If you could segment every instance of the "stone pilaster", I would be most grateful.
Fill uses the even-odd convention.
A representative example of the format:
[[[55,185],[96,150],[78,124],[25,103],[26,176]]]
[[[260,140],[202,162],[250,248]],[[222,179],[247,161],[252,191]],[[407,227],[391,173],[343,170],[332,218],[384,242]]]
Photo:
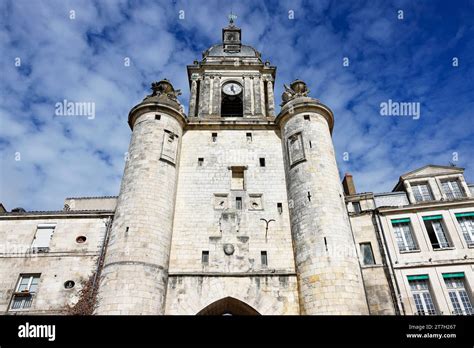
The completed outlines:
[[[267,81],[267,85],[268,105],[268,116],[272,117],[275,116],[274,94],[273,89],[273,84],[272,79],[268,79]]]
[[[205,117],[209,114],[210,86],[210,78],[209,76],[205,76],[201,81],[200,95],[199,102],[199,117]]]
[[[258,75],[254,77],[253,85],[254,89],[253,91],[254,93],[254,114],[259,115],[263,114],[262,113],[262,109],[261,92],[261,83],[260,76]]]
[[[196,106],[197,92],[197,79],[193,77],[191,83],[190,101],[189,104],[189,117],[194,117],[196,114],[196,110],[197,104]]]
[[[212,110],[211,114],[216,115],[220,115],[221,97],[221,80],[220,75],[214,75],[213,82],[213,97]]]
[[[243,76],[244,86],[244,100],[243,98],[244,108],[243,113],[244,117],[249,116],[251,116],[251,95],[253,92],[251,87],[250,78],[249,76],[245,75]]]

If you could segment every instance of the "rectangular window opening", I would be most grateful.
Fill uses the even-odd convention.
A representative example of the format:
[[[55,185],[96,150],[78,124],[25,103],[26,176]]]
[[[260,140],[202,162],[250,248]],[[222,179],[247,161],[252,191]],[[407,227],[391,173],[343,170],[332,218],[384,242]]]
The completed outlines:
[[[231,190],[244,190],[244,168],[242,167],[232,167],[232,173]]]
[[[268,261],[267,252],[265,251],[261,251],[261,262],[262,266],[268,266]]]
[[[442,222],[442,219],[430,219],[430,217],[423,217],[424,224],[428,234],[430,241],[432,245],[433,249],[440,249],[447,248],[451,246],[449,240],[445,231],[445,228]]]
[[[449,297],[453,308],[452,315],[474,315],[474,312],[472,304],[472,299],[469,293],[466,289],[464,277],[465,276],[445,277],[443,275],[448,292]]]
[[[14,292],[13,295],[10,309],[14,310],[27,309],[31,307],[34,298],[37,292],[38,284],[39,284],[40,274],[21,274]]]
[[[50,242],[52,238],[56,225],[54,224],[38,224],[37,227],[36,233],[31,245],[32,252],[48,252],[49,250]]]
[[[433,200],[433,196],[429,186],[427,182],[425,183],[420,183],[411,185],[411,186],[416,202],[431,201]]]
[[[412,293],[416,308],[416,315],[436,315],[437,313],[432,297],[431,293],[428,279],[419,279],[417,280],[409,280],[410,288]]]
[[[459,180],[456,179],[454,180],[441,181],[443,191],[449,200],[462,198],[465,196],[460,184]]]
[[[242,197],[236,197],[235,200],[236,209],[238,210],[242,210]]]
[[[266,158],[259,158],[259,161],[260,167],[264,167],[266,166],[265,159]]]
[[[363,264],[366,265],[374,265],[375,263],[375,261],[372,248],[370,242],[366,243],[362,243],[360,244],[360,248],[362,259]]]
[[[248,143],[251,143],[252,141],[252,133],[246,133],[246,138]]]
[[[470,247],[474,247],[474,214],[469,216],[467,212],[463,214],[456,214],[456,217],[464,238],[469,248]]]
[[[161,120],[161,115],[156,114],[155,116],[155,120]]]
[[[206,264],[206,266],[209,262],[209,251],[202,251],[202,259],[201,257],[202,264]]]
[[[203,166],[204,158],[198,158],[198,166]]]
[[[361,212],[361,207],[360,202],[352,202],[353,207],[354,211],[356,214],[360,214]]]
[[[277,209],[279,214],[282,214],[283,210],[282,205],[282,203],[277,203]]]
[[[212,133],[212,142],[217,142],[217,133]]]
[[[304,120],[309,121],[310,121],[310,115],[304,115]]]
[[[392,220],[392,224],[396,240],[398,245],[399,251],[403,252],[404,251],[410,251],[417,250],[418,248],[414,237],[409,219],[398,219],[396,220]]]

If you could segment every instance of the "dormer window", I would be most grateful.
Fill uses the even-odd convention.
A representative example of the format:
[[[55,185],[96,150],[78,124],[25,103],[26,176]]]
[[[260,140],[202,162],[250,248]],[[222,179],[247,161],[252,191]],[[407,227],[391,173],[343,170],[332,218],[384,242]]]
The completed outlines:
[[[413,184],[411,186],[416,202],[431,201],[433,200],[433,196],[428,183],[426,181],[425,183],[421,183]]]
[[[443,191],[444,193],[447,197],[447,199],[452,199],[463,198],[464,196],[459,180],[455,179],[450,179],[452,180],[443,181],[441,182]]]

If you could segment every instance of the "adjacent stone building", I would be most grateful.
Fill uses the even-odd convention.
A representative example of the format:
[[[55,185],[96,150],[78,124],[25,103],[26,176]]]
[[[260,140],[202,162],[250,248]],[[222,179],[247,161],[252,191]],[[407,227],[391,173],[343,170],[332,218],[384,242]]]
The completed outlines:
[[[331,135],[335,123],[331,109],[310,96],[306,84],[298,79],[284,89],[280,111],[276,115],[273,91],[276,69],[253,48],[242,44],[241,31],[232,21],[222,31],[222,42],[205,51],[201,60],[188,66],[190,101],[187,116],[177,98],[180,93],[167,79],[152,84],[152,93],[130,111],[128,119],[132,134],[119,197],[67,198],[62,212],[27,212],[21,209],[0,210],[0,311],[6,314],[37,313],[65,314],[64,307],[78,302],[81,288],[86,280],[98,291],[95,314],[271,314],[278,315],[313,314],[471,314],[472,310],[474,223],[474,199],[459,167],[428,166],[404,175],[391,193],[357,193],[352,176],[346,175],[341,186]]]

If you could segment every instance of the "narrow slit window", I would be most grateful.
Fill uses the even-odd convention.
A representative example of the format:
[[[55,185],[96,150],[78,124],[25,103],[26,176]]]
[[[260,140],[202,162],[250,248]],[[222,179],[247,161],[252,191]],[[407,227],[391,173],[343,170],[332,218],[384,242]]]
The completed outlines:
[[[248,143],[251,143],[252,141],[252,133],[246,133],[246,138]]]
[[[212,142],[217,142],[217,133],[212,133]]]
[[[282,205],[282,203],[277,203],[277,209],[279,214],[282,214],[283,210]]]
[[[259,158],[260,167],[265,167],[266,165],[266,163],[265,158]]]
[[[156,114],[155,116],[155,120],[161,120],[161,115]]]
[[[304,120],[309,121],[310,121],[310,115],[304,115]]]
[[[267,252],[265,251],[261,251],[261,262],[262,266],[268,266],[268,261]]]
[[[198,158],[198,166],[202,167],[204,162],[204,158]]]
[[[236,197],[235,203],[236,203],[235,205],[237,210],[242,210],[242,197]]]

